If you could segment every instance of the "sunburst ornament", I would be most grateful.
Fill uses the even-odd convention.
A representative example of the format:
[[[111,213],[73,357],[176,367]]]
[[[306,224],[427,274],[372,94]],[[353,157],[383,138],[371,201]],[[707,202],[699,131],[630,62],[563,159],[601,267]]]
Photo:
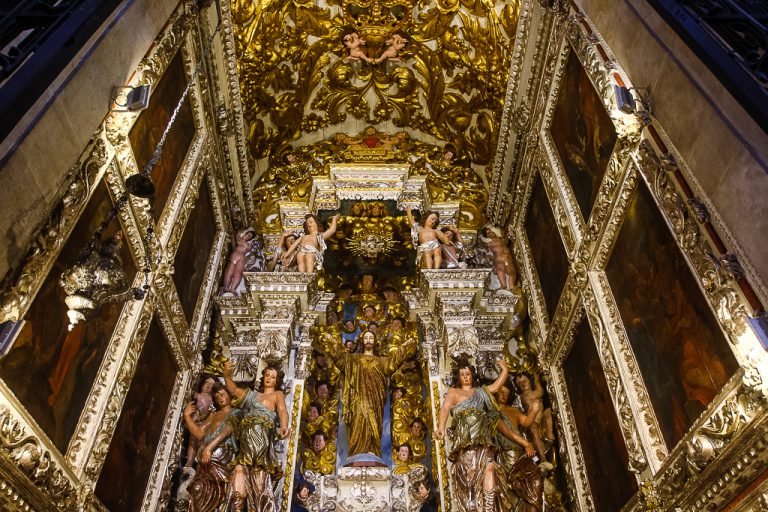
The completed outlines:
[[[350,252],[355,255],[367,260],[375,260],[392,256],[396,251],[399,242],[394,239],[394,234],[390,226],[386,225],[369,225],[364,229],[356,229],[347,240]]]

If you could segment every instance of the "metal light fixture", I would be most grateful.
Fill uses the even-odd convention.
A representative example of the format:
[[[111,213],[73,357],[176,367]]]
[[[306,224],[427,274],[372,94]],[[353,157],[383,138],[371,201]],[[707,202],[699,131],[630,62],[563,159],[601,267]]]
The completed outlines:
[[[120,232],[102,241],[102,233],[115,217],[118,211],[127,201],[127,196],[123,196],[94,233],[90,242],[78,254],[73,264],[62,273],[58,282],[66,293],[65,302],[68,308],[67,315],[69,319],[68,330],[72,330],[76,324],[84,320],[101,305],[112,302],[122,302],[129,299],[139,300],[143,299],[149,286],[145,284],[144,288],[126,288],[126,278],[119,252],[122,244],[122,236]]]
[[[152,267],[152,236],[154,229],[151,225],[147,227],[144,239],[144,285],[140,288],[126,286],[126,278],[119,252],[123,236],[119,233],[102,241],[102,233],[115,217],[120,209],[128,202],[128,194],[143,198],[154,198],[155,186],[151,179],[151,172],[161,156],[164,143],[203,64],[212,46],[214,38],[220,28],[220,24],[211,35],[204,53],[195,68],[180,98],[151,158],[140,172],[131,176],[126,179],[127,193],[122,196],[94,234],[88,245],[80,251],[72,265],[61,274],[59,282],[66,294],[65,301],[68,308],[69,330],[79,323],[86,320],[87,316],[103,304],[114,302],[122,302],[130,299],[139,300],[143,299],[150,288],[149,277]],[[119,107],[134,111],[146,108],[149,101],[150,85],[143,85],[136,87],[129,87],[123,103],[114,103]]]

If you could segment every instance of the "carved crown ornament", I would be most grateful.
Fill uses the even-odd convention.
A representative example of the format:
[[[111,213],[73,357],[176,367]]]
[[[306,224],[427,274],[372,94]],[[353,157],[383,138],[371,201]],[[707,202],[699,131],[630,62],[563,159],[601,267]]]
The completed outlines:
[[[250,153],[255,159],[277,154],[287,143],[354,119],[371,124],[388,123],[413,130],[422,138],[454,143],[477,165],[488,165],[494,153],[521,2],[453,0],[417,4],[411,0],[345,0],[307,4],[294,1],[269,6],[238,0],[232,3],[239,80]]]

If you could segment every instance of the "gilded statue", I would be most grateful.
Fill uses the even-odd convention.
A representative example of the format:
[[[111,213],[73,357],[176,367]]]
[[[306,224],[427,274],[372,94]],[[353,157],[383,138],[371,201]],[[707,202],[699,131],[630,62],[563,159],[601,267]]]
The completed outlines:
[[[427,187],[432,202],[453,201],[459,201],[466,203],[485,204],[487,200],[487,193],[481,179],[473,169],[467,165],[465,161],[456,159],[456,150],[452,144],[446,144],[442,153],[442,158],[427,157],[432,169],[427,176]]]
[[[347,427],[349,452],[350,456],[365,453],[370,453],[381,457],[382,424],[386,399],[387,377],[393,374],[404,361],[416,352],[417,343],[413,337],[401,346],[390,351],[389,356],[376,356],[376,335],[372,332],[368,331],[362,334],[363,353],[359,354],[350,354],[337,339],[326,338],[322,348],[331,358],[344,376],[342,391],[343,417]]]
[[[183,412],[185,424],[190,433],[191,438],[196,440],[200,446],[197,471],[188,488],[190,499],[190,512],[212,512],[220,510],[226,505],[228,495],[230,476],[229,467],[235,458],[236,450],[236,442],[233,435],[237,428],[240,410],[232,407],[230,394],[225,387],[217,383],[212,390],[216,410],[202,423],[195,421],[196,407],[194,402],[188,403]]]
[[[437,227],[439,223],[439,213],[430,211],[425,212],[422,219],[423,225],[419,223],[414,219],[411,208],[407,206],[406,211],[411,230],[414,246],[418,247],[416,260],[417,264],[420,268],[433,269],[440,269],[442,260],[441,242],[448,245],[452,245],[452,243]]]
[[[428,471],[424,465],[413,461],[414,457],[411,447],[408,443],[402,443],[397,448],[392,473],[396,475],[410,474],[412,482],[419,479],[425,479]]]
[[[336,214],[332,219],[331,224],[327,230],[320,232],[321,223],[318,217],[312,214],[306,214],[304,225],[304,234],[293,243],[288,251],[284,256],[289,259],[295,252],[298,268],[298,272],[311,273],[322,269],[323,259],[323,254],[327,247],[326,242],[336,231],[339,214]]]
[[[448,457],[453,462],[452,471],[452,480],[457,498],[456,509],[460,512],[470,512],[475,510],[483,512],[495,512],[496,494],[497,488],[494,435],[496,423],[491,413],[496,411],[496,404],[492,395],[499,391],[508,377],[508,366],[504,358],[497,361],[501,371],[497,379],[489,386],[475,387],[475,371],[466,357],[460,359],[453,369],[453,386],[449,390],[440,409],[438,424],[434,437],[438,440],[444,439],[449,412],[452,417],[452,424],[448,432],[452,445]]]
[[[236,365],[232,360],[224,363],[223,374],[227,391],[234,397],[233,405],[241,409],[243,416],[238,431],[238,452],[233,462],[231,503],[233,512],[240,512],[244,510],[247,502],[248,510],[271,511],[275,509],[275,499],[272,488],[273,482],[280,478],[281,470],[275,448],[278,439],[284,439],[289,435],[288,416],[284,395],[281,389],[283,376],[282,371],[273,365],[265,367],[257,390],[240,388],[234,381],[232,375]],[[279,419],[279,429],[275,426]]]

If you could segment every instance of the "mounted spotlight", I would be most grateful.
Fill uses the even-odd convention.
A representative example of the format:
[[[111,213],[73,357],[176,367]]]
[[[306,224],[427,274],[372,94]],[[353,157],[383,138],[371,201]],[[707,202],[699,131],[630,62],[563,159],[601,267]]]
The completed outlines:
[[[618,109],[626,114],[631,114],[635,112],[636,106],[635,100],[630,90],[624,86],[614,85],[614,91]]]
[[[148,107],[151,90],[151,85],[136,86],[114,87],[113,99],[114,105],[119,108],[113,108],[113,110],[120,111],[128,111],[135,112],[143,110]],[[123,102],[120,102],[121,98]]]

